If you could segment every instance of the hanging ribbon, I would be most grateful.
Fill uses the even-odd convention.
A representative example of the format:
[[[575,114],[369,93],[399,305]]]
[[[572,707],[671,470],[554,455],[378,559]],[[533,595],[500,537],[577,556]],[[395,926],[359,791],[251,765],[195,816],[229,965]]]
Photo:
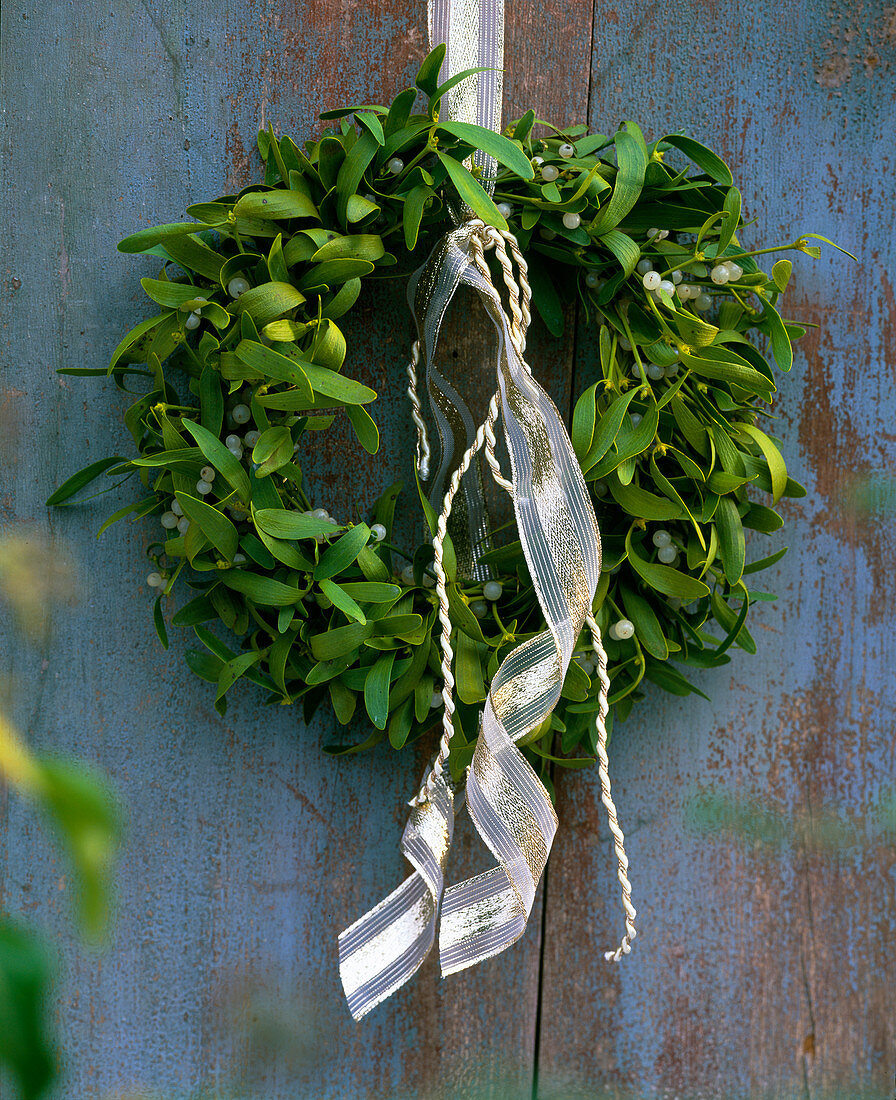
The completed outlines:
[[[358,1020],[408,980],[419,968],[438,935],[442,975],[465,969],[506,949],[523,934],[558,824],[549,794],[515,743],[549,717],[558,699],[574,648],[586,623],[590,624],[600,677],[598,750],[602,795],[611,820],[626,913],[626,935],[612,959],[628,952],[635,934],[624,850],[609,787],[605,746],[608,681],[605,656],[591,608],[601,565],[600,537],[589,495],[560,413],[524,362],[525,328],[529,320],[525,263],[514,238],[470,216],[442,239],[409,285],[409,299],[419,333],[409,371],[420,469],[428,472],[429,449],[416,387],[416,368],[422,358],[443,452],[435,480],[445,497],[434,542],[434,568],[442,629],[444,730],[437,757],[415,799],[400,847],[415,870],[404,883],[339,937],[340,973],[351,1013]],[[463,792],[456,797],[446,773],[454,714],[451,633],[443,553],[449,518],[457,501],[473,552],[465,565],[477,575],[476,547],[488,534],[474,458],[483,449],[496,481],[510,493],[522,548],[547,628],[509,653],[495,674],[481,716],[479,734]],[[461,285],[474,290],[495,328],[496,352],[483,378],[494,391],[486,421],[475,430],[469,410],[451,380],[434,367],[441,325],[453,297]],[[448,38],[447,73],[500,60],[503,25],[502,4],[493,0],[431,0],[431,39]],[[475,827],[497,863],[490,870],[443,890],[456,810],[464,797]],[[451,106],[470,120],[499,127],[500,80],[486,80],[477,86],[475,110],[468,91]],[[509,317],[485,260],[485,250],[494,246],[510,294]],[[494,425],[500,411],[511,467],[510,481],[503,476],[494,453]],[[513,276],[508,247],[518,265],[519,284]]]

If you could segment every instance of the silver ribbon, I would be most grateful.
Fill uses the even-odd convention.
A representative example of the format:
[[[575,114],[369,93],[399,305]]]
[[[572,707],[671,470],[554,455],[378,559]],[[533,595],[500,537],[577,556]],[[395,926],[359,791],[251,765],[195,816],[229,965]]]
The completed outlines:
[[[468,246],[473,229],[466,223],[445,236],[413,281],[415,314],[426,361],[435,354],[441,322],[457,288],[464,284],[476,291],[494,325],[497,333],[496,379],[512,473],[512,496],[520,539],[548,629],[516,648],[503,662],[492,680],[466,785],[466,799],[474,825],[498,864],[491,870],[447,889],[444,898],[440,930],[440,956],[443,976],[469,967],[506,949],[522,935],[558,824],[547,790],[514,743],[548,717],[557,702],[573,649],[591,605],[600,571],[600,538],[589,495],[560,414],[514,350],[508,322],[499,294],[469,258]],[[402,845],[418,872],[340,937],[340,971],[352,1013],[358,1019],[415,974],[435,937],[442,875],[425,875],[419,847],[413,855]],[[427,847],[426,866],[443,870],[453,827],[451,806],[439,788],[438,811],[445,828],[424,830],[416,822],[432,808],[432,801],[413,812],[407,831]]]
[[[440,83],[449,80],[454,75],[472,68],[480,68],[484,70],[462,81],[448,92],[445,105],[450,118],[456,121],[469,122],[497,131],[501,128],[503,86],[504,0],[430,0],[428,7],[430,47],[446,43],[446,54],[440,74]],[[491,193],[494,189],[495,161],[481,150],[474,153],[474,162],[483,169],[483,183]]]
[[[558,823],[548,792],[515,743],[549,716],[557,702],[572,652],[591,607],[600,571],[601,552],[599,532],[585,483],[560,414],[515,350],[501,296],[468,254],[474,225],[467,221],[448,233],[410,282],[409,297],[427,370],[428,389],[442,444],[442,460],[434,482],[437,498],[476,433],[472,416],[452,382],[434,366],[440,329],[449,304],[461,284],[474,289],[496,329],[495,377],[486,372],[489,395],[498,389],[512,476],[512,496],[520,541],[548,628],[507,655],[490,685],[464,795],[477,831],[497,862],[492,869],[442,891],[454,824],[455,798],[441,775],[429,785],[430,799],[413,809],[402,840],[402,850],[415,870],[400,887],[339,936],[340,973],[351,1013],[358,1020],[406,982],[419,968],[434,943],[441,905],[439,948],[443,976],[461,970],[504,951],[523,934]],[[429,0],[430,42],[448,44],[441,80],[469,68],[484,66],[488,69],[463,81],[448,94],[450,117],[495,129],[500,127],[503,51],[503,0]],[[470,550],[460,569],[481,579],[476,550],[489,535],[476,465],[464,476],[457,502]],[[476,154],[487,184],[496,167],[489,158]]]

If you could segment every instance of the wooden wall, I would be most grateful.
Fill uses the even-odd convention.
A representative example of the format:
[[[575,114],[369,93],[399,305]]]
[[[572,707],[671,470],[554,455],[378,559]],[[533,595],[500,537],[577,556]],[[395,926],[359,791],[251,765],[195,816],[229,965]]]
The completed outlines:
[[[529,931],[510,953],[442,983],[431,960],[413,983],[358,1026],[342,1006],[334,937],[406,873],[396,843],[423,757],[386,750],[334,762],[319,751],[328,729],[302,727],[289,709],[261,710],[251,690],[238,694],[225,721],[212,712],[206,687],[184,670],[180,637],[166,655],[152,637],[141,526],[92,535],[107,503],[46,515],[48,490],[81,464],[126,443],[116,396],[87,380],[55,375],[55,367],[103,365],[123,330],[142,316],[138,277],[154,264],[115,254],[116,240],[144,224],[180,220],[184,205],[252,179],[254,132],[268,122],[301,138],[314,131],[317,110],[333,104],[385,100],[408,83],[426,44],[421,0],[78,0],[7,0],[3,7],[3,370],[0,376],[0,525],[54,533],[78,552],[78,607],[59,616],[54,647],[44,653],[5,644],[6,665],[17,686],[16,716],[35,745],[79,753],[111,771],[130,812],[114,941],[105,953],[86,952],[69,934],[66,873],[26,806],[7,798],[0,842],[0,905],[58,933],[65,946],[58,1018],[66,1040],[65,1098],[198,1095],[201,1088],[271,1100],[635,1097],[891,1097],[896,1058],[896,856],[875,831],[876,816],[894,785],[894,523],[857,515],[851,496],[855,475],[893,467],[894,435],[893,146],[896,8],[880,0],[596,2],[509,0],[506,111],[588,122],[604,131],[631,117],[653,135],[679,127],[719,148],[733,166],[760,244],[816,229],[859,255],[858,266],[837,253],[799,263],[789,313],[814,324],[776,405],[789,463],[810,494],[786,506],[788,555],[766,580],[781,598],[755,611],[760,652],[701,679],[713,703],[654,696],[617,732],[611,749],[618,803],[627,831],[641,932],[633,956],[612,969],[601,958],[621,930],[616,887],[595,774],[560,776],[561,829]],[[407,462],[407,417],[398,392],[410,327],[399,294],[385,294],[353,335],[355,370],[383,392],[384,444],[380,460],[366,463],[341,440],[321,448],[314,474],[323,502],[354,509]],[[754,795],[802,823],[790,843],[766,847],[743,835],[696,830],[685,811],[693,796],[710,790]],[[566,403],[593,366],[588,333],[579,330],[576,351],[541,336],[533,363]],[[815,826],[827,810],[850,811],[858,841],[831,852]],[[479,855],[465,827],[453,871],[474,870]]]

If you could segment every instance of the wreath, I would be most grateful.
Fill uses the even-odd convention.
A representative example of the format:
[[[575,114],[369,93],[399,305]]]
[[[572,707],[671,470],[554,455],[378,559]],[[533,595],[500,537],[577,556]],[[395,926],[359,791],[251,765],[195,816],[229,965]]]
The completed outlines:
[[[262,688],[270,702],[302,703],[305,720],[327,704],[344,726],[362,705],[374,728],[369,738],[338,753],[370,747],[386,737],[397,750],[440,722],[438,627],[430,542],[408,552],[392,541],[398,483],[378,494],[366,515],[344,523],[320,507],[300,465],[307,436],[346,416],[362,448],[378,451],[373,389],[342,369],[351,355],[339,326],[370,280],[413,270],[448,226],[459,201],[490,225],[513,231],[529,263],[534,305],[551,334],[562,334],[564,306],[578,298],[599,347],[599,374],[576,399],[570,435],[601,526],[605,559],[594,607],[610,659],[611,705],[625,719],[647,681],[677,695],[703,694],[680,670],[720,667],[733,647],[756,652],[746,621],[752,603],[775,597],[748,589],[748,578],[780,560],[786,547],[747,563],[745,529],[771,534],[783,525],[777,504],[806,491],[789,477],[776,440],[756,422],[769,414],[777,370],[790,370],[793,340],[805,332],[779,312],[793,265],[785,258],[761,270],[763,256],[789,250],[818,256],[811,234],[782,246],[751,249],[741,246],[742,199],[723,160],[690,137],[673,133],[649,143],[631,121],[611,137],[542,122],[530,111],[502,133],[439,118],[440,101],[456,80],[438,87],[439,50],[389,107],[355,106],[323,114],[332,127],[302,146],[270,129],[257,137],[265,181],[186,210],[193,221],[142,229],[119,244],[120,251],[158,256],[163,268],[141,284],[158,311],[124,336],[106,369],[66,368],[60,373],[111,376],[122,391],[137,379],[142,390],[124,416],[137,453],[95,461],[60,487],[47,503],[68,503],[100,476],[137,478],[146,492],[105,520],[153,518],[161,535],[149,545],[156,630],[168,648],[164,602],[184,584],[193,594],[170,621],[193,630],[202,646],[185,653],[191,671],[215,685],[215,707],[223,714],[229,689],[243,677]],[[484,553],[494,578],[476,583],[449,568],[458,701],[451,764],[458,775],[472,757],[478,712],[490,678],[508,651],[545,628],[519,542],[508,542]],[[559,709],[525,739],[525,753],[547,784],[549,761],[579,766],[593,750],[599,685],[584,654],[569,666]],[[468,158],[479,148],[499,163],[492,198]],[[436,515],[418,482],[420,505],[432,528]]]

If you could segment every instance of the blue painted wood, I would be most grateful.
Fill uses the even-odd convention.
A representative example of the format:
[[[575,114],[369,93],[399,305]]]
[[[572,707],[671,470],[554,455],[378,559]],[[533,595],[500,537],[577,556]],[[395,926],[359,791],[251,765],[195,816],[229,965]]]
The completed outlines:
[[[58,1019],[66,1037],[67,1076],[59,1095],[80,1100],[149,1087],[174,1096],[202,1087],[237,1088],[257,1097],[511,1097],[536,1096],[611,1095],[812,1095],[842,1080],[883,1088],[893,1068],[893,854],[879,846],[826,859],[808,847],[773,856],[688,832],[681,810],[687,793],[723,786],[756,791],[772,805],[808,814],[831,802],[870,815],[894,773],[888,637],[893,596],[885,536],[852,512],[849,474],[890,461],[892,287],[834,256],[800,267],[791,311],[824,327],[805,342],[779,403],[789,460],[811,496],[788,506],[793,551],[773,580],[782,602],[757,610],[762,654],[709,677],[713,705],[656,698],[615,737],[613,759],[644,924],[636,953],[614,972],[599,961],[619,925],[610,853],[591,775],[562,776],[561,831],[548,876],[544,977],[539,1001],[540,909],[514,951],[441,984],[433,966],[361,1026],[347,1019],[336,980],[334,935],[405,874],[397,848],[406,799],[425,761],[385,751],[333,763],[319,752],[330,730],[302,727],[291,710],[261,711],[251,691],[238,691],[226,721],[210,712],[206,688],[183,671],[180,637],[165,655],[151,637],[143,555],[149,532],[125,526],[93,540],[105,503],[46,516],[43,499],[74,467],[126,441],[115,399],[100,399],[93,383],[54,375],[56,366],[103,364],[122,331],[143,313],[137,278],[153,265],[114,254],[114,242],[140,225],[178,219],[186,203],[249,180],[252,136],[260,124],[308,134],[322,105],[388,97],[409,81],[423,47],[424,5],[381,0],[361,5],[154,1],[42,5],[8,0],[3,10],[5,372],[0,377],[0,523],[55,534],[79,553],[79,606],[58,616],[55,644],[43,654],[2,642],[17,687],[15,715],[36,745],[76,752],[110,769],[131,815],[113,943],[104,954],[89,954],[70,937],[66,872],[27,807],[10,797],[0,838],[0,906],[49,927],[65,946]],[[893,15],[885,5],[776,7],[597,5],[551,2],[510,11],[508,114],[533,104],[548,117],[586,117],[600,130],[635,117],[651,132],[681,126],[719,146],[735,168],[762,241],[816,227],[887,269]],[[383,468],[407,472],[406,420],[397,383],[410,330],[399,294],[383,292],[353,344],[382,398]],[[344,439],[324,439],[313,476],[325,502],[353,512],[384,479],[373,462],[346,467]],[[542,338],[537,359],[561,402],[574,382],[570,351]],[[482,855],[463,831],[456,873],[478,869]],[[585,353],[576,361],[576,387],[590,370]]]

